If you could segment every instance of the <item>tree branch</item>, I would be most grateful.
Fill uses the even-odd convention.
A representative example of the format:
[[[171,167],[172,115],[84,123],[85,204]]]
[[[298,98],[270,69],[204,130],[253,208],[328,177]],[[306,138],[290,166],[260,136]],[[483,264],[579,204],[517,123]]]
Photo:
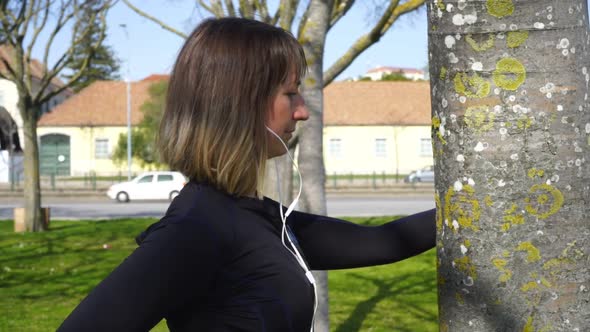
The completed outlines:
[[[303,37],[303,33],[309,17],[311,5],[311,1],[309,1],[305,11],[304,12],[300,21],[299,24],[297,35],[298,40],[299,39]]]
[[[254,19],[255,13],[254,3],[252,2],[256,0],[239,0],[239,11],[241,16],[245,18],[252,19]]]
[[[272,21],[274,26],[278,23],[280,27],[290,32],[294,20],[297,9],[299,5],[299,0],[281,0],[280,4],[274,17]]]
[[[416,9],[422,5],[426,0],[410,0],[401,5],[398,6],[399,0],[392,0],[390,4],[380,19],[370,32],[356,40],[354,44],[349,48],[347,52],[336,61],[324,74],[324,87],[328,85],[354,61],[358,56],[381,38],[399,17]]]
[[[186,39],[188,36],[180,31],[173,28],[162,21],[150,15],[136,7],[129,2],[129,0],[123,0],[124,3],[132,10],[139,15],[150,20],[158,25],[162,28],[171,32],[184,39]],[[203,7],[206,9],[208,8]],[[203,1],[198,1],[201,2]]]
[[[338,0],[334,2],[334,8],[332,14],[331,20],[329,25],[328,30],[338,22],[342,17],[346,15],[352,6],[354,4],[355,0]]]
[[[198,0],[199,4],[199,6],[203,8],[207,11],[211,13],[215,12],[214,11],[214,9],[210,6],[206,5],[204,1],[202,0]]]
[[[74,17],[77,11],[77,5],[70,0],[62,4],[59,10],[59,15],[55,26],[48,39],[45,47],[44,54],[42,62],[43,66],[43,76],[41,80],[41,85],[46,86],[50,80],[44,83],[45,78],[47,77],[48,59],[51,47],[56,36],[61,30],[66,23],[73,17]],[[70,13],[66,15],[69,7],[73,6],[76,7]],[[61,59],[55,64],[58,65]],[[47,0],[49,5],[50,0]],[[73,29],[76,30],[76,25]],[[41,92],[43,89],[38,90]],[[27,84],[31,84],[30,82]]]
[[[34,30],[33,35],[29,44],[27,48],[27,51],[25,55],[28,59],[32,58],[32,50],[40,33],[44,28],[47,22],[49,15],[50,2],[47,0],[45,8],[41,18],[41,22],[38,26],[37,24],[42,7],[35,15],[35,19]]]
[[[15,78],[15,73],[13,69],[7,60],[4,57],[0,58],[0,59],[10,75],[8,76],[4,75],[1,70],[0,73],[0,77],[8,80],[13,81]]]
[[[85,71],[90,63],[90,57],[85,57],[85,58],[82,64],[75,74],[62,86],[45,94],[41,97],[37,96],[40,104],[47,102],[52,98],[67,89],[78,80]],[[100,47],[105,38],[107,25],[106,20],[107,13],[110,8],[108,0],[105,5],[99,9],[97,11],[100,16],[100,24],[99,37],[92,47],[92,51],[96,51],[96,49]],[[91,33],[93,27],[88,24],[85,30],[77,39],[74,31],[72,34],[72,44],[70,48],[62,57],[62,58],[67,55],[71,57],[74,51],[75,45],[85,39],[87,35]],[[65,66],[68,62],[64,62],[57,68],[55,65],[50,75],[47,75],[48,79],[45,83],[39,94],[46,89],[51,82]],[[89,19],[93,21],[97,14],[96,14]]]
[[[227,15],[231,17],[236,17],[236,13],[234,5],[232,0],[225,0],[225,6],[227,11]]]
[[[13,17],[14,21],[15,21],[15,25],[19,25],[20,26],[24,21],[25,14],[27,6],[27,0],[22,0],[21,5],[21,9],[17,17]]]
[[[270,24],[272,21],[271,17],[269,15],[266,0],[253,0],[255,9],[258,11],[263,22]]]
[[[221,1],[222,0],[209,0],[209,5],[206,4],[204,0],[198,0],[199,4],[199,5],[212,14],[217,18],[220,18],[225,16],[223,5]],[[224,1],[228,2],[227,1],[231,2],[231,0],[224,0]],[[233,4],[231,4],[232,9],[233,8]]]
[[[39,3],[35,1],[30,1],[25,11],[24,10],[25,13],[23,17],[23,22],[24,22],[28,23],[22,25],[23,28],[20,34],[20,36],[26,37],[29,26],[30,21],[33,16],[33,12],[34,6]],[[21,17],[20,13],[18,17]],[[23,8],[25,7],[23,4]],[[22,15],[22,10],[21,13]]]
[[[212,1],[211,8],[213,8],[214,12],[214,15],[218,18],[224,17],[225,15],[225,14],[221,0],[209,0]]]
[[[0,10],[0,20],[4,33],[5,40],[0,40],[0,42],[8,42],[12,46],[16,45],[16,41],[12,38],[8,38],[13,36],[13,31],[18,30],[18,26],[16,23],[16,19],[10,12],[6,10],[7,5],[7,1],[3,1],[5,2],[0,2],[1,7],[2,5],[2,10]]]

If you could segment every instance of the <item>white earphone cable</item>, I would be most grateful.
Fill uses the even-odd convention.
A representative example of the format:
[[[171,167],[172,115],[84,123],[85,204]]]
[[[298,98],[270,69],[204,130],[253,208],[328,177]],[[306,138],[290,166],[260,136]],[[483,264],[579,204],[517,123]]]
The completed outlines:
[[[287,154],[299,176],[299,190],[297,196],[289,206],[286,212],[283,213],[282,197],[281,192],[280,176],[276,159],[275,160],[275,170],[277,177],[277,184],[279,199],[279,210],[282,223],[281,240],[283,245],[296,259],[305,272],[305,274],[312,286],[314,293],[314,306],[310,331],[313,332],[314,330],[315,315],[317,310],[318,304],[317,291],[314,277],[312,273],[308,268],[302,256],[293,242],[286,228],[286,220],[293,210],[298,202],[302,192],[302,177],[298,167],[290,153],[288,147],[284,142],[274,131],[267,127],[265,128],[271,133],[281,142],[285,149]],[[293,250],[288,247],[285,242],[285,234]]]

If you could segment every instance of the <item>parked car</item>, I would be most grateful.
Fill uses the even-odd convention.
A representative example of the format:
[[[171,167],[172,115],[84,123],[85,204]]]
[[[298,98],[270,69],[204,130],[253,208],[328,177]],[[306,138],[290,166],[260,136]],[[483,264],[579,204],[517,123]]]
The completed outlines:
[[[141,174],[130,181],[112,185],[107,192],[107,196],[119,202],[128,202],[131,200],[160,200],[167,199],[171,201],[175,198],[186,183],[186,179],[180,172],[164,171],[155,171],[151,172],[146,172]]]
[[[404,180],[404,182],[408,182],[412,183],[419,182],[434,182],[434,168],[433,166],[429,166],[422,169],[414,171],[407,176]]]

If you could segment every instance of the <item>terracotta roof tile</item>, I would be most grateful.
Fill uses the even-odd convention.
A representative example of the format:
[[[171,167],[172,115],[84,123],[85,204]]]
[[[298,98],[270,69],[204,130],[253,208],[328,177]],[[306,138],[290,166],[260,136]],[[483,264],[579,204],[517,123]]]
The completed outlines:
[[[142,81],[150,81],[155,82],[164,80],[168,80],[170,77],[170,75],[164,74],[153,74],[151,75],[150,75],[141,80]]]
[[[29,69],[30,67],[32,77],[37,78],[39,81],[43,76],[43,72],[44,68],[41,62],[35,59],[31,59],[29,63]],[[12,63],[14,56],[14,50],[10,46],[4,45],[0,45],[0,57],[6,60],[7,62]],[[57,87],[62,87],[65,83],[57,77],[54,77],[51,81],[52,84]],[[0,60],[0,72],[6,72],[7,70],[6,66]]]
[[[360,81],[356,82],[334,82],[324,89],[324,125],[431,125],[430,87],[428,82],[369,82]]]
[[[54,108],[51,112],[44,114],[40,120],[38,126],[42,127],[53,126],[125,126],[127,123],[127,92],[126,83],[122,81],[97,81]],[[144,116],[140,109],[142,104],[149,99],[148,88],[155,82],[151,81],[140,81],[131,83],[131,123],[136,126]]]
[[[429,82],[333,82],[324,91],[324,124],[329,125],[430,125],[431,121],[430,96]],[[44,115],[39,122],[39,126],[126,126],[126,83],[121,81],[97,81],[54,108],[51,112]],[[136,125],[141,121],[143,114],[140,110],[141,105],[149,99],[148,88],[154,81],[145,79],[141,81],[132,83],[132,124]]]

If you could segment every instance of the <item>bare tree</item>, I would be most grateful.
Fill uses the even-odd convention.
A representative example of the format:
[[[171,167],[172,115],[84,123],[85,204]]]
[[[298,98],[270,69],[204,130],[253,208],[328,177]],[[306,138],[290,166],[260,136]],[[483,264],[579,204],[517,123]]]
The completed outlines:
[[[329,84],[341,73],[363,52],[378,41],[400,17],[419,8],[426,0],[384,0],[378,1],[383,7],[375,23],[367,33],[356,40],[328,70],[323,70],[323,57],[326,38],[331,28],[354,7],[355,0],[281,0],[275,12],[271,14],[266,0],[233,1],[229,0],[197,0],[195,4],[216,17],[237,16],[259,20],[293,32],[303,46],[310,70],[302,86],[304,95],[310,114],[310,119],[301,125],[293,139],[298,143],[298,164],[303,176],[303,191],[300,203],[300,209],[314,213],[326,215],[325,186],[325,170],[323,160],[323,88]],[[327,276],[325,272],[315,273],[319,286],[320,313],[316,323],[316,332],[328,331],[328,309]],[[165,29],[186,39],[185,34],[135,6],[128,0],[122,1],[140,15],[151,20]],[[280,160],[284,183],[281,188],[292,188],[291,164],[287,157]],[[275,186],[274,172],[266,172],[271,175],[266,180],[271,188]],[[298,19],[298,26],[294,27],[297,14],[302,9],[302,15]],[[290,198],[291,191],[287,189],[286,195]]]
[[[88,66],[90,55],[85,58],[65,83],[58,81],[58,77],[74,58],[76,45],[85,39],[87,34],[91,32],[92,25],[83,24],[88,17],[81,15],[83,7],[94,4],[94,0],[15,0],[0,2],[0,20],[3,42],[9,56],[0,58],[1,64],[0,77],[14,82],[18,93],[18,107],[23,123],[25,163],[24,167],[25,223],[28,231],[41,231],[45,229],[42,221],[39,168],[39,151],[37,135],[37,123],[41,115],[43,105],[47,103],[54,97],[67,90],[80,76]],[[53,64],[49,64],[49,58],[56,36],[66,28],[71,29],[71,40],[69,45]],[[91,15],[92,20],[100,19],[99,36],[92,47],[98,48],[103,41],[106,28],[106,13],[112,2],[106,0],[103,5],[95,8]],[[43,47],[41,64],[32,59],[32,52],[37,47]],[[40,34],[47,35],[47,39],[39,40]]]
[[[431,87],[432,91],[433,138],[437,177],[436,185],[438,213],[438,263],[440,331],[588,331],[590,327],[590,229],[589,225],[590,175],[590,106],[588,102],[590,75],[590,42],[586,1],[513,0],[462,1],[430,0],[428,4]]]

